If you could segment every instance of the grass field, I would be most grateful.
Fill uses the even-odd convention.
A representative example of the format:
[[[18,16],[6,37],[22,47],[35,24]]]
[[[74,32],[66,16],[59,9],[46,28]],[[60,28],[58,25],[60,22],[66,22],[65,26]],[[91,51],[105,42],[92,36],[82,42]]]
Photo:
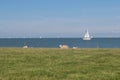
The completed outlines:
[[[48,49],[30,48],[26,49],[18,48],[0,48],[0,80],[120,80],[120,49]]]

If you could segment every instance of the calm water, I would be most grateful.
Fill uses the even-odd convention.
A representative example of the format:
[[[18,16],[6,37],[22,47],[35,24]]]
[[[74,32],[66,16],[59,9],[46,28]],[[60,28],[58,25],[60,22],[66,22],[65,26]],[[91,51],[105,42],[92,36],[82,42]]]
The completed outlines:
[[[0,41],[0,47],[23,47],[24,45],[28,45],[29,47],[33,47],[48,48],[58,48],[60,44],[65,44],[69,46],[69,47],[73,47],[86,48],[120,48],[120,38],[93,38],[93,39],[89,41],[85,41],[80,38],[41,38],[43,39],[35,38],[14,38],[10,39],[6,38],[1,38]]]

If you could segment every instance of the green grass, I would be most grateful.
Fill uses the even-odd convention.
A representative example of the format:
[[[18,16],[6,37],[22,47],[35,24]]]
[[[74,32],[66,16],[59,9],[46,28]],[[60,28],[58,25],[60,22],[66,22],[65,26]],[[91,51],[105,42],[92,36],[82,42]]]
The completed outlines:
[[[48,49],[30,48],[26,49],[18,48],[0,48],[0,80],[120,80],[120,49]]]

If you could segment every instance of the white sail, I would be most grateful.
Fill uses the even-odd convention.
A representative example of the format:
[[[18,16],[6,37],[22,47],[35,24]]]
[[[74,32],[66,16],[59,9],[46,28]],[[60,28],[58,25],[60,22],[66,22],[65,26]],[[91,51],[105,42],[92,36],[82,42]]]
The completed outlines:
[[[87,29],[83,37],[83,40],[91,40],[91,37]]]

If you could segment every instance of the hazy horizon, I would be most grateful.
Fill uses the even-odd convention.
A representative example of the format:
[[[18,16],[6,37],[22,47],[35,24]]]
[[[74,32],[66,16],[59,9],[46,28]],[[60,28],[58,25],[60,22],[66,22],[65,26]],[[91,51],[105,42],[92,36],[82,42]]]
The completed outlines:
[[[96,37],[120,37],[120,4],[120,0],[0,0],[0,38],[38,38],[41,36],[46,38],[50,38],[69,37],[76,37],[81,38],[83,35],[86,29],[88,29],[91,36]]]

